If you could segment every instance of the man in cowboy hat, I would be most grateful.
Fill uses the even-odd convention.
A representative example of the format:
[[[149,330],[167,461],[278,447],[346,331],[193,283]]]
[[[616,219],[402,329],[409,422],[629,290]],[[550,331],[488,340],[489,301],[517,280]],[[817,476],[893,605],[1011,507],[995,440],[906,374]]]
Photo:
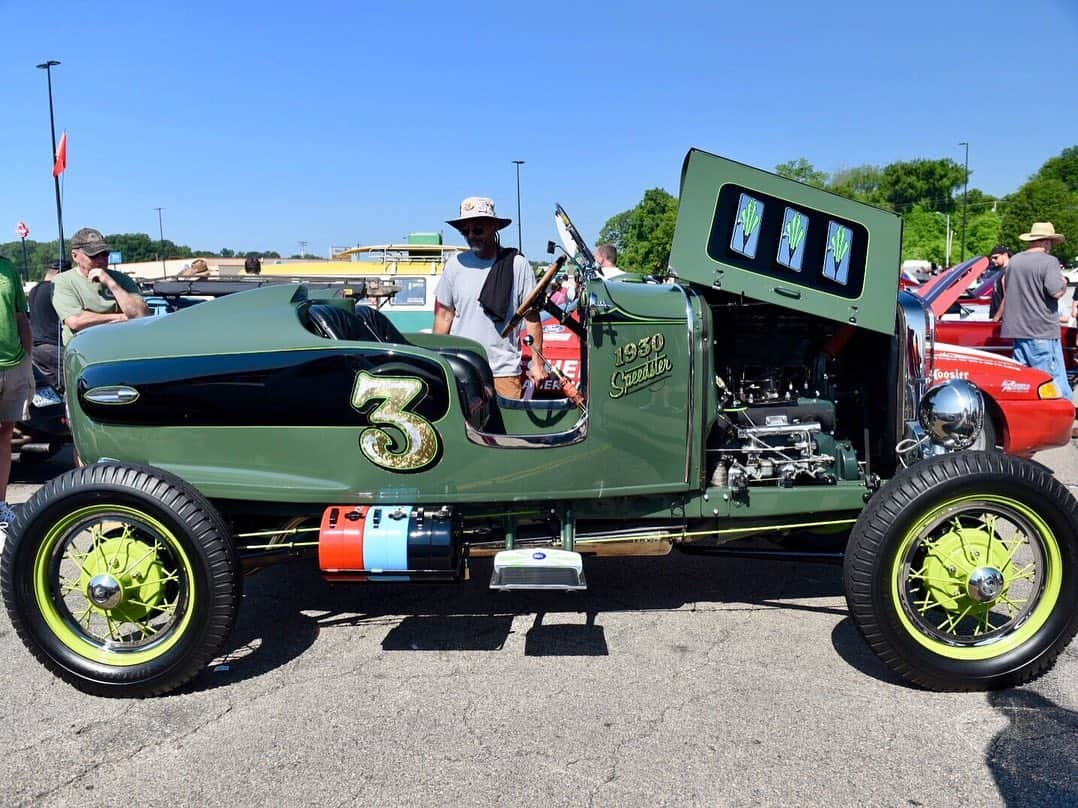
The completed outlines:
[[[461,204],[459,217],[446,221],[463,235],[471,249],[448,258],[436,289],[434,333],[459,335],[473,339],[484,346],[494,378],[496,393],[507,398],[520,398],[522,393],[520,336],[515,331],[504,339],[499,332],[536,286],[535,276],[526,258],[514,249],[501,249],[498,233],[512,222],[496,215],[493,200],[483,197],[468,197]],[[533,357],[528,374],[537,387],[546,379],[546,370],[537,355],[543,351],[543,332],[538,314],[534,310],[525,316],[525,328],[532,339]]]
[[[74,268],[59,275],[54,282],[53,305],[63,326],[63,344],[67,345],[75,333],[92,326],[147,316],[148,309],[134,281],[124,273],[108,269],[108,253],[110,248],[101,232],[93,228],[81,228],[71,238],[71,252]]]
[[[1003,310],[1001,336],[1014,339],[1014,357],[1025,364],[1043,370],[1052,376],[1064,397],[1070,398],[1072,393],[1067,378],[1062,351],[1058,301],[1065,293],[1067,285],[1058,261],[1050,252],[1055,244],[1065,242],[1065,236],[1056,233],[1051,222],[1033,223],[1030,232],[1019,235],[1019,239],[1029,244],[1028,248],[1012,257],[1007,268],[1006,294]]]

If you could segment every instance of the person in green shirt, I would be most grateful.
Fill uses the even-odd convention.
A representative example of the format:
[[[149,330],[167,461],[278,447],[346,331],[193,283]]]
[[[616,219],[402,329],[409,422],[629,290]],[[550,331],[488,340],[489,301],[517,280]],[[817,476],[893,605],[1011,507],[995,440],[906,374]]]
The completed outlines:
[[[88,327],[147,316],[149,311],[134,281],[124,273],[108,269],[109,246],[102,234],[94,228],[82,228],[75,233],[71,240],[73,269],[60,274],[54,282],[53,305],[63,325],[62,340],[65,347],[74,335]]]
[[[14,265],[5,258],[0,257],[0,535],[6,539],[6,529],[16,516],[6,501],[6,491],[10,477],[13,432],[16,422],[24,420],[27,413],[27,404],[35,392],[31,358],[32,348],[32,335],[28,313],[28,306],[21,280]]]

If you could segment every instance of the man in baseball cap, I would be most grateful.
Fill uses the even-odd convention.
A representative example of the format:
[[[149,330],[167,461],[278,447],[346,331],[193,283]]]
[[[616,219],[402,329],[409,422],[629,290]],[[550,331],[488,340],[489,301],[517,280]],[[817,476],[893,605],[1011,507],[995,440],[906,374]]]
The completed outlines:
[[[108,269],[108,253],[110,248],[105,238],[99,230],[87,227],[76,231],[71,240],[71,254],[74,265],[73,271],[62,272],[54,281],[53,306],[63,326],[63,342],[65,347],[76,333],[88,327],[147,316],[148,308],[133,280],[124,273]]]
[[[989,311],[989,318],[993,321],[1002,320],[1005,293],[1006,271],[1013,252],[1006,245],[1000,244],[992,248],[989,254],[990,269],[1001,270],[992,289]]]

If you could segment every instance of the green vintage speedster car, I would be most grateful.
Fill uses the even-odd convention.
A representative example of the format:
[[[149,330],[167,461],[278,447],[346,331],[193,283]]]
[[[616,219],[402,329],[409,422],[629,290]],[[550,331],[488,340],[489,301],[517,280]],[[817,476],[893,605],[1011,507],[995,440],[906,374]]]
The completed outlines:
[[[678,217],[669,269],[664,278],[606,282],[597,277],[586,248],[560,208],[557,222],[582,282],[583,377],[578,395],[561,400],[510,401],[496,397],[482,347],[457,337],[398,333],[373,310],[299,284],[280,284],[235,294],[164,317],[87,330],[72,342],[66,358],[67,401],[78,452],[86,465],[49,482],[25,506],[7,536],[2,562],[3,599],[20,638],[46,667],[81,689],[102,695],[141,696],[164,693],[186,682],[220,652],[237,617],[244,571],[303,555],[335,581],[461,581],[475,556],[494,556],[491,588],[581,590],[598,555],[659,555],[677,549],[813,557],[843,557],[849,610],[866,640],[887,665],[915,684],[936,689],[993,688],[1023,683],[1048,668],[1078,629],[1078,504],[1042,466],[997,453],[963,451],[978,437],[984,405],[968,381],[931,386],[932,315],[915,297],[897,294],[901,220],[891,214],[694,149],[684,163]],[[551,270],[528,305],[542,305]]]

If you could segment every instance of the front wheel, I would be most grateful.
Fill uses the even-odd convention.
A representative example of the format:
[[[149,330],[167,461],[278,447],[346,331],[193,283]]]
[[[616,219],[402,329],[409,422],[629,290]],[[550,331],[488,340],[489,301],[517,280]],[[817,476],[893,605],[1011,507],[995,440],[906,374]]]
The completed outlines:
[[[210,503],[179,479],[148,467],[103,463],[69,471],[44,487],[26,504],[10,529],[0,565],[0,585],[10,618],[23,643],[51,671],[80,689],[96,695],[134,697],[157,695],[176,688],[198,673],[221,648],[235,620],[240,593],[240,575],[236,553],[223,522]]]
[[[873,497],[852,531],[845,563],[845,590],[850,613],[868,643],[887,666],[914,684],[937,690],[991,689],[1023,684],[1047,670],[1078,630],[1078,502],[1041,465],[998,453],[966,452],[927,460],[901,472]]]

